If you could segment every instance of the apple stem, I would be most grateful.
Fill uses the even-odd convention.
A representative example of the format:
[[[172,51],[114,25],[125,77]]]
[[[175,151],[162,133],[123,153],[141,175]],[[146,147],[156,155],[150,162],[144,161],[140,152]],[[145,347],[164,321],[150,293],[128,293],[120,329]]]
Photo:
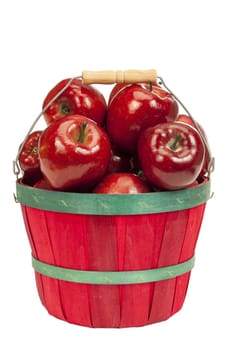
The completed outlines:
[[[177,149],[177,144],[180,139],[181,139],[182,135],[181,134],[177,134],[172,144],[170,145],[170,149],[174,151]]]
[[[85,131],[87,124],[86,122],[82,122],[80,133],[78,140],[78,142],[84,143],[82,142],[84,142],[85,132]]]

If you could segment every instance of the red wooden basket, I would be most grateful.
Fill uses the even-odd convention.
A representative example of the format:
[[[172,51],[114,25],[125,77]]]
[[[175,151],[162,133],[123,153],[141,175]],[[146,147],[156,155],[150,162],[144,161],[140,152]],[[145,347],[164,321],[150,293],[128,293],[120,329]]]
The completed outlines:
[[[194,264],[194,252],[207,200],[210,196],[210,180],[193,188],[177,191],[130,195],[113,195],[66,193],[36,189],[17,182],[17,199],[21,204],[24,221],[31,247],[38,291],[42,303],[51,315],[72,323],[92,327],[129,327],[146,325],[168,319],[182,307],[186,294],[191,270]]]
[[[21,205],[25,225],[32,252],[32,262],[35,273],[38,292],[42,303],[51,315],[68,322],[90,327],[128,327],[141,326],[165,320],[181,309],[186,295],[191,271],[194,265],[194,254],[207,200],[210,198],[210,181],[208,177],[200,184],[194,187],[182,190],[131,195],[119,194],[111,195],[103,194],[62,192],[38,189],[25,184],[19,179],[16,183],[16,198]],[[114,72],[92,74],[90,80],[90,72],[83,72],[84,83],[110,83],[126,81],[126,76],[128,82],[149,81],[156,71],[148,71],[149,75],[134,71],[126,72]],[[18,158],[22,145],[14,163],[15,174],[19,177]],[[29,134],[43,113],[42,111],[30,129]]]

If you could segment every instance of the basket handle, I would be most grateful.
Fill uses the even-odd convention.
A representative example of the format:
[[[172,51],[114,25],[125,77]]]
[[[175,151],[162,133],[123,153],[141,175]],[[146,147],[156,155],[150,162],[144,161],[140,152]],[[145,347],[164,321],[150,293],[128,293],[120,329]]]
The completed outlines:
[[[105,84],[124,83],[128,83],[151,82],[156,81],[157,77],[157,73],[156,70],[152,69],[150,70],[126,70],[124,71],[120,70],[112,71],[114,70],[94,71],[83,71],[82,74],[82,80],[83,84]]]

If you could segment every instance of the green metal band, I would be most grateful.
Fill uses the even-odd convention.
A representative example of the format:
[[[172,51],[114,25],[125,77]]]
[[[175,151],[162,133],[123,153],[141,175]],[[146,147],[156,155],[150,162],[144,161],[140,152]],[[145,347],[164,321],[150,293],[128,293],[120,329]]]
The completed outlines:
[[[117,271],[113,272],[101,271],[93,271],[77,270],[58,267],[53,265],[44,263],[32,257],[32,265],[35,271],[39,273],[48,277],[53,278],[60,280],[78,283],[109,285],[134,284],[160,281],[177,277],[186,273],[190,271],[194,266],[195,260],[195,256],[185,262],[174,265],[154,269],[133,271]]]
[[[104,194],[82,193],[74,193],[43,190],[20,184],[18,181],[16,184],[16,197],[17,201],[24,205],[35,208],[52,211],[68,213],[81,214],[106,215],[125,215],[146,214],[166,212],[181,210],[194,207],[206,202],[210,197],[210,180],[203,184],[190,188],[182,190],[156,192],[141,194]]]

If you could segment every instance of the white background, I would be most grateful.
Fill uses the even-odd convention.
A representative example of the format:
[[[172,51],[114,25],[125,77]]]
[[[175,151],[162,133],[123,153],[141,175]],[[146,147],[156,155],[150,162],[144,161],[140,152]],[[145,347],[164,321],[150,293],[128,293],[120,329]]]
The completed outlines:
[[[214,1],[153,1],[149,0],[139,1],[92,1],[88,0],[78,1],[43,1],[10,0],[1,2],[0,34],[1,38],[0,111],[1,193],[0,197],[1,213],[0,256],[0,314],[1,326],[0,349],[76,349],[85,347],[99,349],[116,349],[129,347],[137,349],[154,347],[160,349],[211,349],[215,346],[226,350],[234,348],[233,331],[234,293],[232,280],[233,274],[233,175],[233,80],[234,76],[233,65],[233,13],[231,0]],[[79,75],[82,70],[125,69],[147,69],[156,68],[172,90],[176,93],[207,132],[216,162],[216,168],[212,178],[213,199],[209,201],[196,251],[196,265],[192,273],[188,294],[183,309],[166,322],[145,327],[125,329],[92,329],[68,324],[49,316],[39,301],[30,260],[30,250],[23,224],[19,205],[14,203],[15,179],[12,172],[12,161],[27,130],[40,111],[42,102],[49,89],[62,79]]]

